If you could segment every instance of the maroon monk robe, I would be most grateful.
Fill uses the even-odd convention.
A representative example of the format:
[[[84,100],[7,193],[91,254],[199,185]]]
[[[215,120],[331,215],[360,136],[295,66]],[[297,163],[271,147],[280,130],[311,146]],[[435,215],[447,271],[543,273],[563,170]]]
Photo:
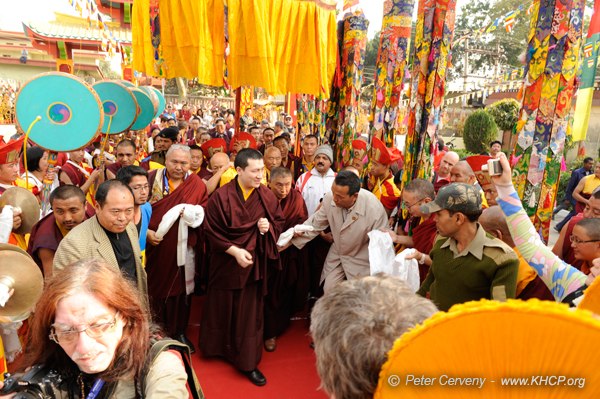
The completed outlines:
[[[570,238],[572,234],[573,229],[578,222],[585,218],[582,213],[579,213],[570,219],[567,225],[567,230],[564,239],[562,249],[562,258],[564,262],[571,265],[579,270],[582,270],[582,266],[586,263],[584,261],[576,259],[574,253],[571,243]]]
[[[32,257],[35,262],[40,268],[43,275],[43,265],[41,260],[38,255],[38,250],[44,248],[56,252],[59,244],[63,237],[54,217],[54,213],[50,213],[43,218],[33,226],[30,236],[27,251]]]
[[[302,159],[296,156],[290,152],[291,153],[288,153],[287,161],[285,165],[282,164],[282,166],[291,171],[293,175],[293,186],[297,180],[303,172],[302,171],[303,166],[302,165]]]
[[[209,171],[206,166],[204,162],[200,169],[197,173],[199,177],[203,179],[208,181],[213,176],[213,172]]]
[[[267,339],[279,336],[286,330],[290,323],[290,319],[294,312],[304,307],[308,294],[309,272],[304,250],[298,250],[294,245],[280,253],[282,270],[274,268],[270,269],[268,275],[268,293],[265,299],[265,318],[264,337]],[[285,219],[283,231],[302,223],[308,218],[308,212],[303,197],[299,191],[292,189],[286,198],[282,199],[280,203]]]
[[[433,246],[437,231],[436,224],[433,215],[412,229],[413,248],[414,248],[421,253],[425,254],[429,254]],[[422,283],[425,279],[429,270],[429,266],[425,264],[419,264],[419,268],[420,282]]]
[[[438,192],[440,188],[448,184],[450,184],[450,179],[449,181],[450,176],[448,176],[447,180],[446,178],[442,178],[440,179],[437,173],[438,172],[436,172],[433,177],[432,182],[434,186],[434,190],[437,195]]]
[[[148,281],[148,291],[152,312],[158,322],[164,324],[168,333],[172,336],[184,333],[187,326],[187,319],[189,315],[189,305],[186,300],[185,276],[184,267],[177,264],[178,219],[156,247],[147,242],[146,253],[146,269]],[[178,204],[206,205],[207,199],[206,186],[198,176],[192,172],[176,190],[152,205],[152,216],[149,223],[149,229],[156,231],[165,213]],[[196,261],[202,257],[203,245],[202,226],[194,229],[188,228],[188,246],[194,248],[196,255]],[[153,183],[156,172],[150,174],[149,184]]]
[[[211,249],[211,261],[209,265],[209,279],[207,297],[203,307],[200,337],[200,347],[204,356],[221,356],[240,370],[247,371],[255,369],[262,357],[264,296],[266,292],[267,268],[281,268],[276,243],[285,221],[277,198],[270,190],[262,185],[254,190],[246,201],[244,198],[236,178],[213,193],[209,200],[206,213],[205,227],[207,240]],[[235,258],[225,252],[233,245],[246,250],[251,254],[254,263],[246,268],[240,267]],[[270,224],[268,233],[260,235],[257,223],[260,218],[267,218]]]
[[[536,277],[525,286],[521,292],[517,297],[517,299],[526,300],[535,298],[542,300],[555,301],[556,299],[541,278],[537,274]]]
[[[69,162],[67,162],[60,168],[60,173],[64,173],[68,176],[71,181],[73,185],[80,187],[85,184],[87,178],[83,172],[77,167]]]
[[[122,165],[118,162],[114,162],[106,167],[106,169],[112,173],[113,173],[114,176],[116,176],[118,171],[122,168]]]

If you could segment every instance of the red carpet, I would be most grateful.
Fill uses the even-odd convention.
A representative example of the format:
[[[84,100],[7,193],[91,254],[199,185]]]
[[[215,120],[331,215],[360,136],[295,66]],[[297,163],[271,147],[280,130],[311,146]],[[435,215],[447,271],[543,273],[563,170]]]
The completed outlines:
[[[309,347],[308,326],[306,320],[293,321],[287,332],[277,340],[277,350],[271,353],[264,352],[259,368],[264,374],[267,379],[267,384],[262,387],[255,386],[228,363],[217,358],[203,358],[198,350],[192,357],[194,368],[207,399],[326,399],[327,395],[318,389],[320,382],[316,371],[314,351]],[[188,336],[196,345],[198,340],[201,302],[201,298],[194,297],[188,332]]]

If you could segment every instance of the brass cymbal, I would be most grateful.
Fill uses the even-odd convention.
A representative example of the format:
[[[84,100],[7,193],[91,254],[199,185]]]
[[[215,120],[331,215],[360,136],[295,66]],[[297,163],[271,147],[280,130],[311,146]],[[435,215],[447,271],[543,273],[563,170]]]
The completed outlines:
[[[26,252],[16,246],[8,244],[0,244],[0,284],[5,284],[9,289],[14,289],[14,293],[10,297],[4,307],[0,307],[0,322],[5,322],[16,321],[15,317],[22,316],[26,317],[41,296],[43,288],[43,276],[38,266]]]
[[[27,256],[31,258],[31,256],[24,250],[18,246],[12,244],[4,243],[0,243],[0,251],[9,250],[17,252]]]
[[[19,207],[22,211],[21,217],[22,221],[20,228],[14,231],[19,234],[25,234],[30,233],[32,228],[40,219],[40,206],[36,197],[27,189],[19,187],[11,187],[4,192],[0,197],[0,209],[6,205],[10,205],[14,207]]]

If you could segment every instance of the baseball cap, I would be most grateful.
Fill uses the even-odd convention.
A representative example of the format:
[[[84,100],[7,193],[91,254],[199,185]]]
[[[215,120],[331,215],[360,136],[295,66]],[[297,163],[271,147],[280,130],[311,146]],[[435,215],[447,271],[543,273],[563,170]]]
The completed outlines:
[[[173,127],[167,127],[169,128],[162,129],[158,135],[158,137],[169,139],[172,141],[177,141],[178,136],[179,132],[177,128]]]
[[[460,183],[453,183],[445,186],[440,189],[434,201],[421,205],[420,210],[426,214],[431,214],[444,209],[453,212],[460,212],[466,214],[473,214],[482,210],[482,199],[481,194],[476,186],[470,184]]]

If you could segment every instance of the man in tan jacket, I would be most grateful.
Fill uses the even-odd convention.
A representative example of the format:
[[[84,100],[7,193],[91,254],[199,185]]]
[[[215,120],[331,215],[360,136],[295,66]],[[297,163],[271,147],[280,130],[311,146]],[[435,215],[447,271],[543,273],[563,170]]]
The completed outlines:
[[[360,180],[355,174],[349,171],[341,171],[336,176],[332,186],[332,191],[326,194],[320,208],[303,224],[313,226],[316,230],[298,235],[292,239],[292,244],[301,249],[308,242],[317,236],[319,232],[330,226],[333,237],[333,243],[326,258],[320,282],[324,284],[325,294],[338,283],[344,280],[350,280],[360,278],[370,274],[368,247],[369,239],[367,235],[370,231],[386,228],[388,219],[385,209],[377,197],[370,192],[360,188]]]
[[[137,230],[132,221],[134,209],[134,197],[130,187],[117,180],[110,180],[101,184],[96,191],[95,199],[97,203],[96,208],[96,215],[77,226],[60,242],[54,257],[53,268],[57,270],[62,269],[79,260],[86,259],[101,259],[121,270],[125,277],[135,282],[145,303],[148,303],[148,299],[146,273],[142,266],[140,249]]]

